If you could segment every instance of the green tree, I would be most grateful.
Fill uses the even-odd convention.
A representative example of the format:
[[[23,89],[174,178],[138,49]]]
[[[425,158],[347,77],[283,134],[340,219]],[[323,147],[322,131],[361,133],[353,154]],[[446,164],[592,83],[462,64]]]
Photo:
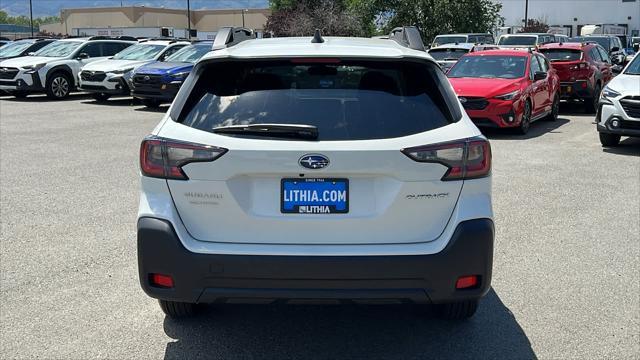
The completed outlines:
[[[270,2],[272,13],[267,20],[265,30],[271,32],[277,36],[311,36],[315,29],[321,29],[323,35],[338,36],[356,36],[367,35],[361,30],[365,27],[361,24],[363,17],[359,16],[347,6],[343,0],[273,0]]]
[[[12,16],[8,15],[5,11],[0,11],[0,24],[10,24],[26,26],[30,26],[30,18],[26,16],[22,15],[18,16]],[[35,18],[33,20],[34,27],[37,27],[42,24],[47,24],[51,23],[60,22],[60,18],[57,16],[48,16]]]

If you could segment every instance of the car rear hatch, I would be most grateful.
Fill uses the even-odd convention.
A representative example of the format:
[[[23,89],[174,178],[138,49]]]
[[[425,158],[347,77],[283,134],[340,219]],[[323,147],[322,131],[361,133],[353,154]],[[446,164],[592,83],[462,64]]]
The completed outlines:
[[[453,93],[439,82],[447,80],[434,64],[398,63],[306,59],[293,62],[215,63],[202,67],[183,109],[177,112],[177,121],[168,121],[159,133],[181,141],[215,147],[215,161],[192,162],[181,168],[184,179],[168,179],[168,185],[180,218],[191,235],[200,241],[271,244],[383,244],[434,241],[444,230],[454,210],[463,184],[462,180],[442,181],[443,177],[452,172],[451,167],[441,162],[419,162],[416,158],[429,155],[414,155],[402,150],[410,147],[445,143],[474,135],[464,123],[454,121],[459,118]],[[445,149],[441,151],[456,153],[459,148]],[[312,130],[297,131],[302,124]]]
[[[561,82],[570,82],[579,79],[584,79],[588,73],[588,64],[582,61],[583,59],[583,54],[581,50],[573,49],[542,49],[541,52],[549,59]]]

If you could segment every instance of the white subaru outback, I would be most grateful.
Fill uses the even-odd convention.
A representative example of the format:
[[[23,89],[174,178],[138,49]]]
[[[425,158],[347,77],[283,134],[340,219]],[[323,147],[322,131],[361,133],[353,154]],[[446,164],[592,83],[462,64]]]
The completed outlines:
[[[140,145],[141,193],[137,227],[140,285],[149,296],[159,299],[162,310],[170,317],[191,316],[199,303],[209,303],[304,300],[434,304],[443,317],[459,319],[472,316],[491,283],[494,231],[491,197],[491,155],[489,143],[470,121],[440,67],[425,52],[415,28],[397,28],[387,40],[358,38],[312,37],[250,40],[206,54],[195,66],[163,120]]]
[[[24,97],[31,93],[45,92],[50,99],[62,99],[68,96],[77,86],[76,80],[81,68],[91,62],[112,56],[135,43],[135,41],[114,39],[97,36],[89,38],[72,38],[55,41],[39,50],[32,56],[27,56],[10,59],[0,62],[0,90],[4,90],[12,94],[16,97]]]

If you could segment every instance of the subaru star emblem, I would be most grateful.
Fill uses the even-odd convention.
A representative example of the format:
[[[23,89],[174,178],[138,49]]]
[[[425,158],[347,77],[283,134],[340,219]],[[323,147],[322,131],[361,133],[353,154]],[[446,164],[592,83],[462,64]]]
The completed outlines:
[[[147,75],[145,75],[143,79],[145,81],[149,81],[150,79],[151,78]]]
[[[329,159],[323,155],[317,154],[308,154],[303,156],[299,159],[299,163],[302,167],[310,169],[320,169],[324,168],[329,165]]]
[[[467,99],[464,97],[459,97],[459,101],[464,104],[465,103],[467,102]]]

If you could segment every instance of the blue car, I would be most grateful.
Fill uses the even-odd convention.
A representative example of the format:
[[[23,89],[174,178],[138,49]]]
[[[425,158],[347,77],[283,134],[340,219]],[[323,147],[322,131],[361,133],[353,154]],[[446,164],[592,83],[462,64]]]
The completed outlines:
[[[212,48],[212,42],[199,42],[181,49],[166,59],[162,62],[154,62],[140,67],[135,70],[128,79],[132,96],[141,99],[144,105],[148,107],[157,107],[164,102],[172,102],[182,84],[189,74],[196,62]]]

